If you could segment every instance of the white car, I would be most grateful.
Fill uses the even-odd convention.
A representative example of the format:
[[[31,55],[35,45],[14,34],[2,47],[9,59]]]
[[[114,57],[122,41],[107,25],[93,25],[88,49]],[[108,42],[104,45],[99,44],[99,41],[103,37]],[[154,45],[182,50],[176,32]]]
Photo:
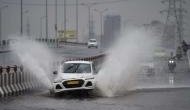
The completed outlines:
[[[93,63],[89,61],[68,61],[64,63],[59,71],[56,72],[55,70],[54,75],[56,75],[54,81],[52,85],[53,85],[52,92],[56,94],[57,93],[68,91],[83,90],[88,90],[86,91],[93,90],[95,87],[95,73],[96,75],[95,67]]]
[[[98,44],[96,39],[90,39],[88,42],[88,48],[89,48],[93,47],[98,48]]]

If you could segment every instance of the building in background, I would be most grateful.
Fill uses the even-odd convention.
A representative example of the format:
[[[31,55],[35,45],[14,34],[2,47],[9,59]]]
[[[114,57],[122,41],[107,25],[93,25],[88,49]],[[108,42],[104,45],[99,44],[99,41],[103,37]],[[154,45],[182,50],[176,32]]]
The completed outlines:
[[[107,15],[104,19],[104,34],[101,39],[101,46],[106,48],[112,45],[114,41],[118,36],[118,33],[120,33],[121,27],[121,16],[119,15]]]

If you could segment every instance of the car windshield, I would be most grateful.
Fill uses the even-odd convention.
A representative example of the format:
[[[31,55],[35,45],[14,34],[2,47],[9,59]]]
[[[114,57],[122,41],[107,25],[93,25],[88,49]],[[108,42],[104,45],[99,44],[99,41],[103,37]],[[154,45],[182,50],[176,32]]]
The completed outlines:
[[[96,40],[94,39],[90,39],[90,42],[96,42]]]
[[[91,68],[90,64],[78,63],[65,63],[63,68],[63,72],[66,73],[90,73],[91,72]]]

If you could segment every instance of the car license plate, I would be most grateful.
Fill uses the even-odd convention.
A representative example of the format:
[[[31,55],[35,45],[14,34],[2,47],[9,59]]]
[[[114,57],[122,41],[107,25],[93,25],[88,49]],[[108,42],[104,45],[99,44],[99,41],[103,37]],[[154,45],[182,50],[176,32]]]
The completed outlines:
[[[70,85],[75,84],[79,84],[79,81],[68,81],[67,84]]]

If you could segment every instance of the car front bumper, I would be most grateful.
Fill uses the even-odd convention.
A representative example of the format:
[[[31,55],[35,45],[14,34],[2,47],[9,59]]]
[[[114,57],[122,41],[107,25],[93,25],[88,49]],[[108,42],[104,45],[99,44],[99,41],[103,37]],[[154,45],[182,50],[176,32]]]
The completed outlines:
[[[97,47],[97,44],[88,44],[88,47]]]
[[[56,93],[69,91],[84,90],[93,90],[95,87],[95,83],[94,79],[88,80],[80,79],[76,79],[74,80],[66,80],[59,82],[57,82],[53,83],[53,92]],[[81,81],[80,84],[68,84],[66,83],[70,81]]]

